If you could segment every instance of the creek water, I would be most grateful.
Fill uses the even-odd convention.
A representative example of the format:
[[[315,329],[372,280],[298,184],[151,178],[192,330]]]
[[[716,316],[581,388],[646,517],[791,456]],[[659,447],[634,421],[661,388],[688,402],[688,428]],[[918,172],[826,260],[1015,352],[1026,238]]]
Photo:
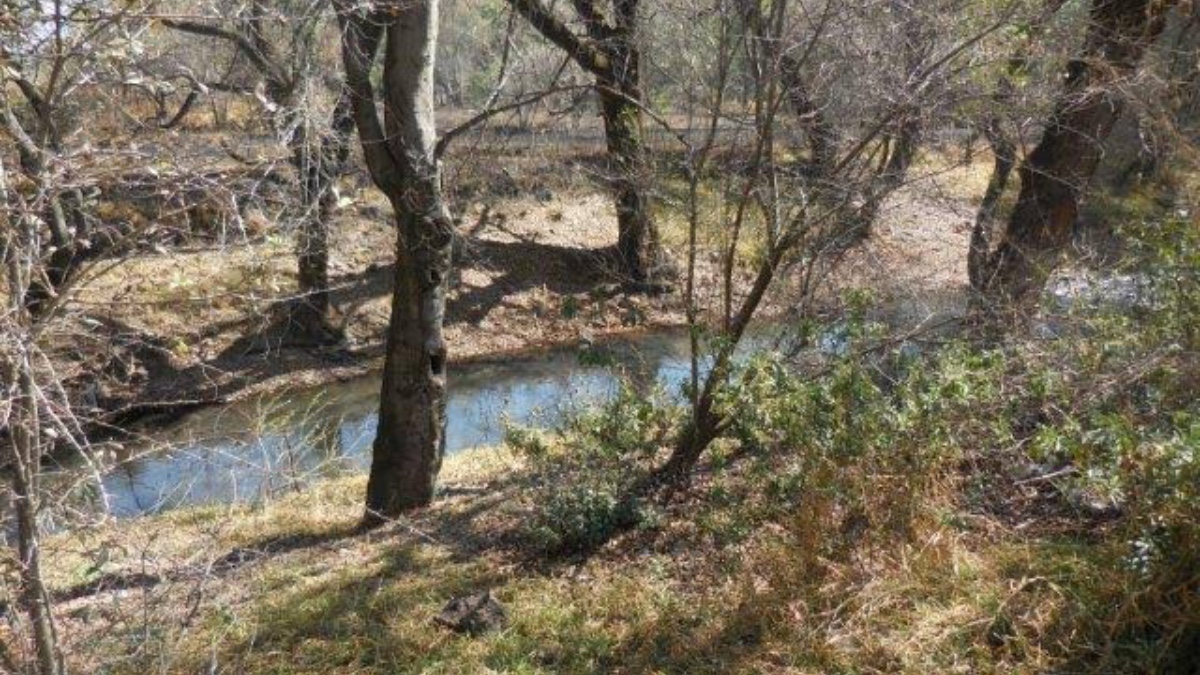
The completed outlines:
[[[50,514],[105,512],[124,519],[186,506],[258,502],[304,486],[318,479],[366,470],[375,432],[380,383],[378,373],[349,381],[287,390],[199,411],[118,451],[101,466],[69,457],[43,469],[43,483],[61,508],[48,510]],[[573,412],[609,399],[626,380],[642,392],[658,387],[666,395],[681,398],[690,373],[688,339],[685,330],[667,330],[593,344],[547,350],[534,355],[449,367],[446,454],[502,442],[507,424],[551,428]],[[1110,282],[1120,293],[1100,284],[1073,281],[1084,290],[1055,283],[1048,294],[1058,317],[1080,302],[1122,305],[1125,285]],[[893,330],[940,323],[940,318],[959,316],[956,306],[897,305],[874,317]],[[819,357],[843,352],[848,345],[844,322],[828,324],[806,350]],[[741,347],[746,352],[791,345],[782,324],[753,329]],[[1038,331],[1053,339],[1073,332],[1052,316],[1043,318]],[[907,340],[902,347],[921,349]],[[1,503],[0,514],[10,510]]]
[[[99,466],[69,459],[43,473],[44,485],[60,498],[61,514],[106,512],[123,519],[187,506],[257,502],[300,488],[316,480],[366,470],[376,427],[380,382],[378,373],[349,381],[286,390],[196,412],[140,442],[128,444]],[[499,361],[450,366],[446,438],[446,454],[502,442],[507,424],[551,428],[575,411],[607,400],[627,381],[640,392],[655,389],[682,401],[684,385],[690,378],[688,334],[681,328],[555,349]],[[792,346],[790,332],[782,324],[753,327],[740,346],[740,354]],[[912,327],[956,313],[915,306],[893,306],[876,318],[891,328]],[[848,346],[845,323],[828,323],[804,351],[818,357],[842,353]]]
[[[366,470],[377,420],[379,377],[375,374],[349,381],[285,391],[195,412],[166,429],[154,432],[152,440],[123,449],[105,470],[91,470],[79,463],[65,463],[45,477],[67,489],[73,508],[94,511],[103,508],[116,517],[133,517],[185,506],[220,503],[256,502],[299,488],[313,480]],[[624,378],[648,390],[656,384],[668,395],[680,396],[690,371],[686,332],[668,331],[598,344],[548,350],[539,355],[450,367],[446,446],[447,454],[502,442],[506,423],[551,428],[574,410],[603,401],[613,395]],[[759,334],[753,341],[761,345],[766,338]]]

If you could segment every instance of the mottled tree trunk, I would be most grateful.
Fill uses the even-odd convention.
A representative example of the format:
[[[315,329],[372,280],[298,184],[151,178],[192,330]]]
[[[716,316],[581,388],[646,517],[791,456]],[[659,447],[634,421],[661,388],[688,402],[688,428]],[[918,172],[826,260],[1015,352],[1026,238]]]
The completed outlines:
[[[1018,199],[999,244],[979,276],[984,308],[1010,317],[1034,303],[1071,240],[1082,192],[1102,159],[1103,145],[1123,110],[1123,102],[1116,85],[1135,71],[1144,51],[1161,30],[1163,15],[1172,3],[1149,0],[1093,0],[1090,23],[1082,57],[1069,64],[1064,94],[1060,98],[1040,141],[1019,169],[1021,188]]]
[[[354,117],[370,174],[394,207],[398,226],[391,315],[388,329],[379,418],[367,491],[364,523],[371,526],[431,501],[444,450],[447,351],[442,331],[446,295],[451,265],[452,222],[443,201],[435,155],[433,77],[437,30],[437,0],[426,0],[388,9],[390,13],[366,13],[348,0],[339,0],[337,5],[344,32],[343,54]],[[381,124],[370,72],[381,40],[385,35],[382,97],[387,116]]]
[[[601,90],[600,101],[606,136],[607,149],[611,162],[615,204],[618,223],[618,239],[617,250],[623,270],[636,285],[650,282],[660,263],[660,248],[657,229],[651,211],[650,199],[646,193],[647,179],[643,143],[642,111],[634,101],[639,100],[637,90],[622,90],[613,85]]]
[[[387,337],[387,349],[380,406],[379,426],[373,447],[373,458],[367,492],[368,520],[375,514],[393,516],[411,508],[426,505],[432,500],[435,480],[440,469],[445,442],[446,370],[447,351],[442,333],[445,298],[450,269],[450,236],[448,221],[435,214],[404,213],[400,217],[391,317]]]

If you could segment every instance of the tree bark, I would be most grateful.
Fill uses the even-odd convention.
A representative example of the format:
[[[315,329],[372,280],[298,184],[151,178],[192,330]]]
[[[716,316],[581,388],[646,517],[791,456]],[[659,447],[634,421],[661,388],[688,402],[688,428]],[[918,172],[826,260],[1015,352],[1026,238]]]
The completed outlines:
[[[596,78],[601,112],[604,121],[607,147],[613,170],[614,199],[618,218],[618,255],[622,270],[634,285],[649,289],[658,287],[655,281],[663,265],[662,250],[647,188],[649,174],[645,170],[645,154],[642,122],[644,97],[640,87],[640,51],[635,39],[639,24],[639,0],[612,0],[612,19],[607,19],[592,0],[574,0],[575,13],[584,27],[585,37],[578,36],[541,0],[507,0],[541,35],[562,49],[583,69]]]
[[[1021,191],[998,247],[989,257],[980,279],[984,306],[987,312],[1012,317],[1036,302],[1048,278],[1071,241],[1082,192],[1103,156],[1103,142],[1111,132],[1124,107],[1117,87],[1122,80],[1134,73],[1145,50],[1162,29],[1163,17],[1174,0],[1093,0],[1090,23],[1082,55],[1068,65],[1065,89],[1049,120],[1041,140],[1020,167]]]
[[[644,158],[642,116],[640,108],[633,101],[640,100],[636,89],[619,94],[605,87],[599,94],[608,152],[613,170],[613,185],[618,224],[618,240],[617,249],[623,272],[636,284],[644,284],[652,281],[660,264],[660,248],[657,229],[651,211],[650,200],[644,189],[648,179]]]
[[[388,329],[379,418],[367,491],[364,525],[377,525],[412,508],[426,505],[431,501],[444,450],[447,351],[442,330],[451,263],[452,223],[442,198],[435,152],[433,78],[437,31],[437,0],[425,0],[388,9],[389,13],[364,14],[347,0],[337,1],[343,32],[343,55],[355,122],[371,177],[392,203],[398,226],[391,315]],[[385,36],[382,98],[387,117],[381,124],[370,71],[381,41]]]
[[[313,132],[307,128],[303,139],[293,140],[293,160],[300,183],[302,215],[297,242],[297,270],[302,312],[306,323],[313,322],[312,328],[327,328],[330,305],[328,268],[329,260],[329,235],[333,213],[336,207],[335,182],[343,170],[349,154],[349,134],[354,130],[348,93],[343,92],[334,108],[330,130],[322,135],[317,148],[313,148],[307,139]]]
[[[806,133],[810,154],[804,168],[806,174],[818,181],[825,180],[832,171],[836,159],[837,145],[837,136],[821,108],[813,99],[803,75],[799,61],[793,55],[785,54],[780,57],[780,79],[794,113],[800,121]]]

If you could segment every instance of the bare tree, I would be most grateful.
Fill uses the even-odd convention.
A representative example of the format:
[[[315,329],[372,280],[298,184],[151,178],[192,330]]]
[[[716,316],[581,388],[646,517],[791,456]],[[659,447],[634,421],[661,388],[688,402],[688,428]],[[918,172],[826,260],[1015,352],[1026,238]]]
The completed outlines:
[[[303,2],[293,7],[284,0],[273,5],[265,0],[253,0],[248,6],[232,11],[232,27],[223,26],[226,21],[220,17],[204,20],[164,18],[162,24],[182,32],[222,40],[237,50],[262,77],[264,104],[271,126],[288,150],[297,181],[300,213],[296,248],[300,299],[295,317],[304,329],[316,335],[329,332],[329,230],[336,199],[333,187],[349,155],[349,133],[353,124],[347,92],[340,92],[327,125],[318,123],[314,115],[313,89],[317,67],[317,43],[322,23],[324,2]],[[277,37],[270,28],[282,25],[287,29]]]
[[[647,186],[650,178],[645,149],[643,112],[646,102],[641,80],[641,50],[639,46],[639,0],[614,0],[606,11],[591,0],[574,0],[575,18],[583,25],[583,35],[577,34],[542,0],[507,0],[543,36],[566,52],[583,70],[595,77],[609,156],[612,163],[612,178],[618,222],[617,252],[624,271],[635,285],[651,289],[663,263],[658,231]]]
[[[72,30],[72,15],[90,9],[86,4],[70,5],[54,1],[47,16],[42,7],[15,5],[0,46],[0,62],[3,68],[0,84],[6,89],[11,83],[20,94],[23,105],[10,100],[7,91],[3,96],[3,130],[16,147],[21,174],[47,198],[40,201],[45,212],[39,216],[48,225],[51,244],[38,254],[46,256],[45,264],[37,266],[38,276],[32,279],[25,298],[31,312],[40,313],[56,297],[58,289],[76,272],[80,257],[89,244],[89,221],[86,216],[82,191],[69,174],[70,163],[61,160],[67,151],[66,138],[71,129],[70,100],[76,87],[96,72],[95,50],[113,33],[114,19],[100,21],[93,29],[82,34]]]
[[[1038,143],[1020,166],[1021,190],[1000,241],[974,279],[986,309],[1006,316],[1035,302],[1072,238],[1082,193],[1103,157],[1104,141],[1112,131],[1126,104],[1120,88],[1137,73],[1139,61],[1162,29],[1166,13],[1174,3],[1145,0],[1093,0],[1087,33],[1081,55],[1069,63],[1062,93]]]
[[[6,448],[2,459],[8,466],[14,505],[19,563],[20,603],[30,619],[36,666],[39,675],[59,675],[63,668],[49,594],[43,581],[38,516],[40,496],[38,488],[41,457],[44,449],[46,428],[41,418],[43,399],[36,374],[35,317],[31,312],[26,295],[41,265],[38,224],[21,192],[10,189],[4,164],[0,158],[0,256],[4,265],[3,276],[8,298],[0,326],[0,365],[3,369],[4,390],[0,392],[0,439]]]
[[[791,301],[800,304],[811,302],[812,281],[824,261],[841,248],[847,234],[857,227],[864,208],[863,195],[877,196],[898,187],[885,169],[897,139],[890,137],[899,120],[919,109],[938,107],[949,90],[934,86],[974,46],[1009,22],[1009,12],[943,46],[900,79],[894,92],[862,92],[866,101],[888,100],[890,93],[905,104],[859,105],[872,112],[855,135],[834,146],[833,133],[813,102],[799,73],[820,66],[819,43],[837,39],[837,2],[824,2],[823,11],[803,12],[785,2],[742,3],[723,12],[723,19],[733,27],[747,24],[745,52],[753,90],[745,124],[752,132],[750,146],[738,153],[740,168],[730,195],[732,216],[726,225],[731,240],[723,254],[726,259],[722,322],[712,337],[713,351],[707,372],[701,372],[698,336],[703,330],[697,310],[688,309],[693,336],[690,414],[671,455],[656,477],[670,482],[686,478],[707,447],[732,421],[721,408],[721,400],[736,371],[734,356],[762,303],[780,275],[787,273],[796,279],[801,295]],[[809,170],[796,171],[795,161],[786,160],[781,141],[783,111],[790,105],[800,117],[812,151]],[[732,262],[740,241],[754,225],[761,250],[754,261],[749,288],[738,294],[730,281]],[[687,167],[693,186],[689,194],[690,238],[693,249],[700,208],[695,203],[700,176],[694,165]],[[695,253],[689,253],[687,299],[690,308],[695,301]],[[733,112],[722,107],[723,95],[713,95],[711,126]],[[711,134],[702,147],[689,149],[688,158],[708,157],[712,142]],[[718,78],[722,89],[729,78]],[[902,168],[907,172],[911,155]]]
[[[446,369],[447,353],[443,332],[446,293],[450,278],[453,225],[442,195],[435,149],[436,141],[433,74],[437,36],[438,0],[361,6],[346,0],[338,0],[336,6],[343,33],[342,51],[347,83],[352,96],[354,120],[373,183],[390,199],[397,223],[396,257],[377,434],[375,439],[367,494],[365,523],[374,524],[431,501],[445,446]],[[381,51],[383,64],[381,90],[376,92],[371,71]],[[377,107],[381,103],[386,115],[381,121]]]

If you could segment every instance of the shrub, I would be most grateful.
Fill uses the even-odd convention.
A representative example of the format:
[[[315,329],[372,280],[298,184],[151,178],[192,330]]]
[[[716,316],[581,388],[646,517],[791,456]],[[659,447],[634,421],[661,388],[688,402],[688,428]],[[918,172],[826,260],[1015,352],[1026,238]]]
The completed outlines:
[[[633,488],[650,470],[661,446],[674,426],[679,411],[664,401],[659,391],[646,396],[625,383],[610,401],[598,408],[582,412],[568,419],[552,445],[538,432],[510,427],[506,434],[506,443],[528,463],[537,484],[529,495],[533,510],[525,531],[536,546],[547,553],[562,554],[588,551],[602,544],[620,530],[643,522],[647,513],[639,502]]]

